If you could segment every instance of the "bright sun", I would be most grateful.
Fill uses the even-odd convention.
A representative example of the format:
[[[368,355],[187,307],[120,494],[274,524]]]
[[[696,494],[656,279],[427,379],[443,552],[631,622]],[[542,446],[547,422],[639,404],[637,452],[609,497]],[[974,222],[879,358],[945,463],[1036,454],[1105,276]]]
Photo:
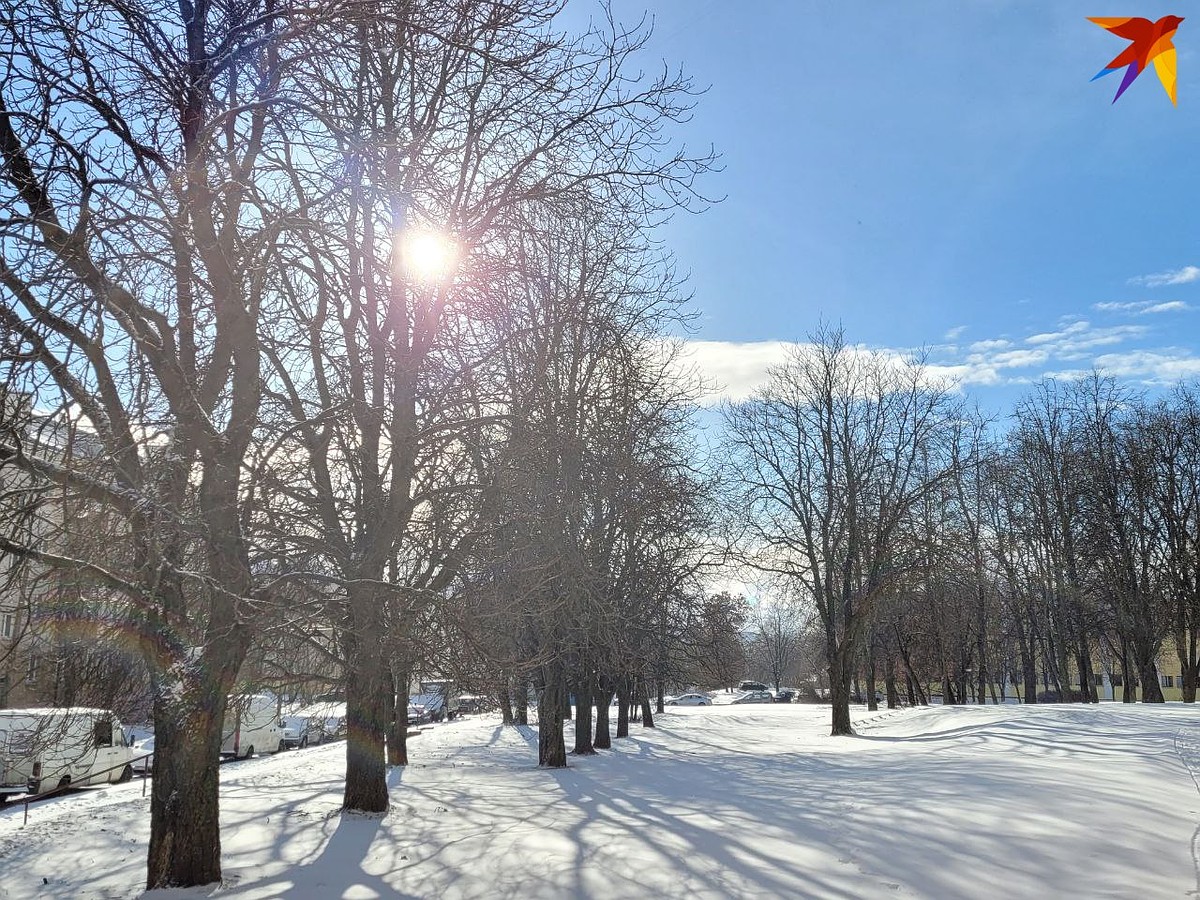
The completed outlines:
[[[457,249],[454,242],[446,235],[432,231],[414,231],[405,235],[402,241],[402,253],[404,266],[410,275],[419,281],[432,282],[439,281],[447,277],[453,269],[457,258]]]

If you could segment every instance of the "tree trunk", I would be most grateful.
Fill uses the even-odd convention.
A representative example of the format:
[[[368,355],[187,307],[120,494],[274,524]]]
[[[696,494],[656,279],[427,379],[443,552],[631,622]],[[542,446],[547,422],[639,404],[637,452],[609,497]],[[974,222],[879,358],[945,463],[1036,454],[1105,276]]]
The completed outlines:
[[[854,735],[849,711],[851,684],[849,666],[845,664],[846,651],[842,650],[837,655],[834,662],[829,668],[832,711],[832,722],[831,735],[836,736]]]
[[[886,668],[885,675],[885,686],[887,709],[895,709],[900,706],[895,673],[895,660],[890,658],[885,661]]]
[[[612,744],[610,729],[610,707],[614,693],[610,682],[604,679],[599,679],[599,691],[596,696],[596,715],[595,736],[593,744],[594,749],[610,749]]]
[[[216,684],[199,696],[186,694],[177,702],[162,692],[155,702],[154,718],[157,747],[151,791],[151,833],[148,857],[147,889],[204,885],[221,882],[218,776],[223,721],[226,707],[226,689]]]
[[[1195,703],[1200,679],[1196,658],[1197,652],[1197,645],[1195,633],[1180,633],[1175,634],[1176,655],[1180,663],[1181,673],[1181,679],[1180,684],[1182,701],[1186,703]]]
[[[554,662],[544,665],[544,684],[538,699],[539,766],[554,768],[567,766],[564,732],[564,721],[563,710],[567,699],[561,663]]]
[[[661,678],[656,680],[656,702],[655,709],[656,713],[661,714],[665,713],[665,701],[663,680]]]
[[[371,595],[355,597],[356,589],[352,587],[349,602],[351,606],[350,626],[344,634],[346,683],[347,765],[343,804],[345,811],[384,813],[388,807],[388,798],[385,747],[386,719],[384,712],[384,697],[391,679],[382,644],[382,623],[378,621],[380,608]]]
[[[585,672],[577,681],[575,691],[576,703],[574,755],[595,755],[595,750],[592,741],[593,674]]]
[[[1098,702],[1098,698],[1093,677],[1090,648],[1086,637],[1081,636],[1079,640],[1076,655],[1080,686],[1080,695],[1079,702],[1088,703]]]
[[[645,679],[638,678],[638,690],[640,698],[641,708],[641,725],[644,727],[655,727],[649,693],[649,687]]]
[[[498,698],[502,714],[502,725],[507,726],[511,726],[515,724],[511,687],[511,682],[506,678],[503,682],[502,687],[498,694]]]
[[[956,698],[953,684],[948,672],[944,672],[942,681],[943,701],[943,705],[956,705]]]
[[[1194,668],[1185,664],[1183,667],[1181,678],[1181,685],[1182,701],[1185,703],[1195,703],[1197,694],[1198,682],[1197,673]]]
[[[876,686],[875,653],[873,642],[868,648],[867,659],[867,695],[868,711],[874,712],[878,710],[878,704],[876,696]]]
[[[1022,645],[1021,654],[1022,676],[1025,704],[1037,704],[1037,675],[1035,662],[1032,653]]]
[[[1140,677],[1143,703],[1161,703],[1165,702],[1158,677],[1156,664],[1152,658],[1140,667]]]
[[[618,682],[618,717],[616,735],[617,739],[629,737],[630,690],[628,680],[624,675]]]
[[[529,684],[527,679],[523,676],[515,680],[515,720],[517,725],[528,726],[528,698]]]
[[[1136,675],[1135,668],[1130,657],[1129,649],[1123,640],[1119,663],[1122,671],[1122,703],[1135,703],[1137,698]]]

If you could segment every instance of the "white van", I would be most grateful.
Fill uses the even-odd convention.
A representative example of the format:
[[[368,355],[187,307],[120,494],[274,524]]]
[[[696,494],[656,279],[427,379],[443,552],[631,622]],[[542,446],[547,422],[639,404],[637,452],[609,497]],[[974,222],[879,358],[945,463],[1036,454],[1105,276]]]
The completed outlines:
[[[283,735],[278,709],[278,699],[269,695],[230,696],[223,729],[221,752],[222,756],[244,759],[261,752],[273,753],[284,750]]]
[[[110,710],[81,708],[0,709],[0,803],[13,794],[38,792],[51,789],[125,782],[132,778],[133,750],[127,744],[121,724]]]

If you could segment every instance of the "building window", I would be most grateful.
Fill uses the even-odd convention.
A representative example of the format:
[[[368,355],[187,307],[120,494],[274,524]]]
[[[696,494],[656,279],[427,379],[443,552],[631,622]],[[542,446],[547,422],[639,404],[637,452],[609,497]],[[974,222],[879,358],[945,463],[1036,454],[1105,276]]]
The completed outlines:
[[[11,639],[14,632],[14,616],[6,612],[0,619],[0,636],[6,639]]]
[[[38,675],[40,660],[37,654],[31,654],[28,658],[28,663],[26,681],[31,684],[36,683]]]
[[[1174,676],[1168,675],[1162,675],[1162,686],[1168,688],[1174,688]]]
[[[1119,674],[1114,673],[1110,678],[1111,684],[1115,687],[1119,687],[1123,686],[1123,676]]]

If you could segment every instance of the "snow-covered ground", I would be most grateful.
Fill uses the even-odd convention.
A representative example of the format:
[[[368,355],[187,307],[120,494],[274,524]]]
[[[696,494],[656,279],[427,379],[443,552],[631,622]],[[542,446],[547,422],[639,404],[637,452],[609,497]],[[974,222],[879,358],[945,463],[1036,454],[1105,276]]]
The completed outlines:
[[[495,719],[480,716],[432,728],[410,743],[412,766],[391,772],[393,809],[383,821],[338,816],[343,743],[225,766],[222,770],[223,857],[228,884],[216,894],[244,900],[419,897],[687,897],[928,897],[1185,897],[1200,889],[1200,708],[1108,705],[1097,707],[945,707],[856,715],[860,737],[830,739],[827,707],[748,705],[674,709],[599,756],[572,760],[567,770],[538,770],[534,729],[503,729]],[[139,897],[148,831],[148,804],[136,783],[89,791],[34,805],[25,828],[20,807],[0,811],[0,898]]]

